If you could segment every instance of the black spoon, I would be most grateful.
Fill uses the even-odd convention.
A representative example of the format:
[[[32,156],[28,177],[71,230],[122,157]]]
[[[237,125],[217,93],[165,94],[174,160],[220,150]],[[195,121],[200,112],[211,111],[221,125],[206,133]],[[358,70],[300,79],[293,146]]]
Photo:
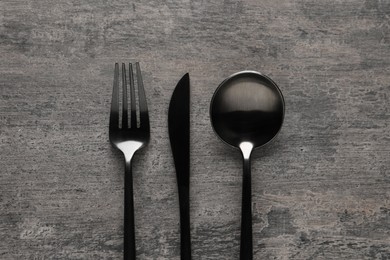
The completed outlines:
[[[242,202],[241,234],[240,255],[240,260],[252,260],[253,258],[251,192],[251,174],[250,159],[253,149],[264,145],[273,139],[278,133],[283,123],[285,106],[284,99],[280,90],[276,84],[269,78],[257,72],[251,71],[244,71],[232,75],[221,83],[215,92],[211,102],[210,113],[212,126],[217,135],[227,144],[241,150],[243,158],[243,179]]]

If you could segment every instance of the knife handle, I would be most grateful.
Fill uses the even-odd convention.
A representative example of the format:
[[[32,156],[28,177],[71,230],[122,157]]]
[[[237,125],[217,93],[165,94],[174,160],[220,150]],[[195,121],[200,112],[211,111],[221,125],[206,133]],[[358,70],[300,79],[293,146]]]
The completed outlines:
[[[124,203],[124,244],[123,249],[124,255],[124,260],[135,260],[136,258],[135,234],[134,213],[133,185],[132,166],[131,159],[125,161],[125,181],[124,196],[125,194]]]
[[[240,260],[253,260],[253,253],[252,230],[252,211],[251,206],[252,208],[251,197],[251,168],[250,159],[249,155],[246,159],[244,156],[243,171],[243,179],[242,202],[242,210],[241,229],[241,233],[240,256]]]
[[[180,228],[181,250],[181,260],[191,260],[191,248],[190,229],[190,225],[189,202],[189,187],[185,186],[180,186],[178,187],[179,195],[180,218]]]

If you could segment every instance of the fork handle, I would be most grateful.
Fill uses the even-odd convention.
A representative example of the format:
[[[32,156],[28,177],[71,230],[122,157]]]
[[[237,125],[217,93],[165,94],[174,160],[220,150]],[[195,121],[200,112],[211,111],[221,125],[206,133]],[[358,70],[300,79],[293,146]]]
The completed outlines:
[[[131,158],[130,160],[126,160],[125,165],[125,174],[124,201],[124,244],[123,248],[124,256],[124,260],[135,260],[136,258],[135,234],[134,213],[133,185],[132,167]]]

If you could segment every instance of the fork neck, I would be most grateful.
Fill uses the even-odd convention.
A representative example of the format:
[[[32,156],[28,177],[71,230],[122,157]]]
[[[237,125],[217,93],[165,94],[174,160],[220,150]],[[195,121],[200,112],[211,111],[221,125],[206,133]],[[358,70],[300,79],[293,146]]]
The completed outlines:
[[[135,141],[127,141],[119,144],[118,143],[118,148],[122,151],[125,157],[125,161],[127,162],[131,162],[131,158],[132,159],[135,152],[141,148],[143,144],[141,142]]]

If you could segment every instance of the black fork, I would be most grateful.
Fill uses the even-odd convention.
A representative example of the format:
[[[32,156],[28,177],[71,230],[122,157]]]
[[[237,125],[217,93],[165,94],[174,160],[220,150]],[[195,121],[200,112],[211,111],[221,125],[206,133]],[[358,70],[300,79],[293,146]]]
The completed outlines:
[[[109,138],[112,145],[123,153],[125,160],[125,178],[124,216],[124,243],[123,248],[124,256],[124,260],[135,260],[136,258],[134,215],[133,185],[132,168],[132,159],[135,152],[144,147],[149,142],[150,136],[149,116],[140,67],[138,62],[135,63],[138,89],[139,117],[139,126],[137,126],[137,109],[133,68],[131,63],[129,63],[130,106],[130,125],[129,122],[128,101],[127,94],[128,86],[126,73],[127,73],[125,64],[122,62],[122,118],[120,121],[119,72],[119,66],[117,62],[115,65],[114,78],[110,116],[109,131]]]

